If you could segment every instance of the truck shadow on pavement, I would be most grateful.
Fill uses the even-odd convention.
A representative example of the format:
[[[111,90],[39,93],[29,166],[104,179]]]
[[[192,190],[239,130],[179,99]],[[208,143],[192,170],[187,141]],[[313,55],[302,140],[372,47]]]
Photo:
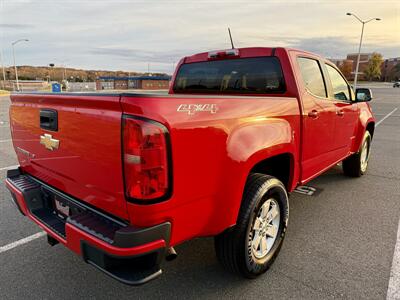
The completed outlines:
[[[302,277],[286,275],[291,271],[304,269],[297,264],[305,262],[311,246],[301,250],[299,246],[308,238],[305,228],[315,228],[315,224],[304,224],[303,215],[319,214],[312,209],[315,203],[323,204],[330,200],[325,198],[323,193],[315,197],[293,193],[291,197],[291,225],[280,255],[267,273],[255,280],[248,280],[232,274],[224,270],[217,260],[214,250],[213,238],[205,238],[193,240],[177,246],[178,258],[171,262],[163,262],[163,274],[157,279],[142,286],[136,287],[127,286],[112,279],[88,265],[83,263],[79,257],[74,255],[62,246],[58,246],[50,248],[43,239],[34,243],[41,243],[32,246],[39,248],[34,252],[18,261],[18,266],[8,266],[20,274],[4,278],[9,288],[19,290],[19,296],[28,296],[29,290],[17,288],[20,284],[11,279],[18,275],[20,281],[31,282],[33,274],[38,277],[33,288],[38,291],[37,296],[64,298],[71,298],[80,297],[101,299],[110,298],[134,299],[149,298],[155,299],[162,298],[183,298],[187,299],[196,298],[251,298],[262,297],[283,298],[290,295],[322,297],[326,295],[325,291],[317,291],[305,285],[302,281]],[[350,179],[343,175],[338,165],[310,183],[311,186],[322,187],[327,190],[339,189],[341,184]],[[9,263],[4,255],[2,264],[6,270]],[[21,251],[20,255],[24,254],[24,248],[15,251]],[[44,292],[50,287],[54,287],[48,293]],[[267,285],[268,293],[264,290]]]

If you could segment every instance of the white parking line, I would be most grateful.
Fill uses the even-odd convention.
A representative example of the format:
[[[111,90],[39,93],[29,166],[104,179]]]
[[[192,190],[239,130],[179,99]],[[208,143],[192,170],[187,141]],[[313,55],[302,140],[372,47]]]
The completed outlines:
[[[399,222],[397,234],[397,238],[394,251],[392,263],[388,288],[387,295],[387,300],[396,300],[400,299],[400,219]],[[389,117],[395,112],[396,112],[398,108],[396,108],[386,115],[380,120],[377,122],[375,127],[379,126],[383,121]]]
[[[8,170],[12,169],[17,168],[20,166],[18,165],[11,165],[13,166],[9,166],[0,168],[0,171],[4,170]]]
[[[394,109],[380,120],[376,123],[375,127],[378,127],[385,119],[389,117],[396,111],[397,111],[398,108],[396,108]]]
[[[390,278],[388,287],[387,296],[387,300],[389,300],[400,299],[400,220],[399,223],[397,234],[397,239],[394,252],[391,270],[390,274]]]
[[[6,139],[4,140],[0,140],[0,143],[9,142],[13,140],[10,139]]]
[[[1,247],[0,248],[0,254],[12,249],[21,245],[28,243],[45,235],[46,235],[46,233],[42,231],[22,239],[16,241]]]

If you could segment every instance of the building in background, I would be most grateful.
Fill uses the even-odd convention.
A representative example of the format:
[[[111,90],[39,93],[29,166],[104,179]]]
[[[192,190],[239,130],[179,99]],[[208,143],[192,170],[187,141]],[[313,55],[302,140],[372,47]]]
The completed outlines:
[[[392,81],[400,79],[400,56],[395,58],[388,58],[384,60],[381,66],[381,81]],[[352,54],[348,54],[346,59],[330,59],[341,71],[347,80],[351,81],[355,79],[354,78],[356,67],[358,53],[353,53]],[[361,80],[366,80],[364,72],[368,65],[373,53],[362,53],[360,56],[359,74],[358,79]],[[399,65],[398,67],[395,66]]]
[[[77,92],[92,91],[96,91],[96,87],[97,87],[95,82],[67,82],[66,85],[66,91],[71,92]]]
[[[153,90],[168,89],[171,76],[131,76],[127,77],[105,76],[100,76],[96,81],[96,86],[97,90],[107,90],[114,89],[119,90],[134,89]]]
[[[391,81],[398,80],[400,77],[400,68],[398,68],[395,72],[394,67],[399,64],[400,64],[400,57],[398,57],[394,58],[384,59],[384,62],[382,63],[381,70],[381,77],[382,81]]]
[[[347,80],[351,80],[354,79],[354,75],[355,69],[353,70],[354,61],[349,59],[330,59],[330,61],[334,63],[340,70],[346,78]]]
[[[360,56],[358,75],[358,80],[366,80],[366,78],[364,74],[364,72],[368,65],[369,61],[371,58],[373,53],[361,53]],[[349,80],[354,80],[357,61],[358,53],[352,53],[347,55],[347,60],[352,61],[353,61],[352,70]]]

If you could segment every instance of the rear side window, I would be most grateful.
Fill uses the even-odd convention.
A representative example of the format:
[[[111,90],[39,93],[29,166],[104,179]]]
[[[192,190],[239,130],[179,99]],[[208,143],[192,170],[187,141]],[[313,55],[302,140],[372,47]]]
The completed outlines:
[[[285,85],[282,70],[279,60],[275,57],[258,57],[256,58],[248,58],[221,60],[184,64],[179,69],[175,81],[173,89],[175,93],[193,93],[232,94],[258,94],[281,93],[285,91]]]
[[[331,66],[327,64],[326,65],[331,82],[335,99],[347,101],[350,100],[349,86],[348,85],[344,79],[336,69]]]
[[[298,57],[298,62],[302,78],[305,85],[308,91],[317,96],[322,97],[327,97],[325,84],[319,63],[318,61],[310,58]]]

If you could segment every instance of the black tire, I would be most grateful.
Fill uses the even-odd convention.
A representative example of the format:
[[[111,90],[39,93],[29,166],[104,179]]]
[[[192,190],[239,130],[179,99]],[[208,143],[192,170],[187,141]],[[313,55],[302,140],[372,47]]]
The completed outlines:
[[[363,138],[360,148],[358,152],[353,154],[347,158],[342,162],[342,168],[345,175],[352,177],[360,177],[365,174],[367,170],[370,153],[371,141],[372,141],[370,133],[366,131]],[[367,156],[366,165],[362,165],[362,154],[364,147],[365,143],[367,146]]]
[[[247,278],[254,278],[268,270],[277,256],[281,248],[286,232],[289,216],[289,202],[285,187],[277,178],[262,174],[254,173],[249,176],[245,189],[241,206],[236,225],[215,237],[215,246],[217,258],[226,269]],[[261,258],[257,258],[254,256],[251,242],[254,223],[261,210],[261,206],[267,201],[273,199],[270,203],[274,200],[274,205],[278,204],[280,214],[279,225],[275,241],[267,254]]]

